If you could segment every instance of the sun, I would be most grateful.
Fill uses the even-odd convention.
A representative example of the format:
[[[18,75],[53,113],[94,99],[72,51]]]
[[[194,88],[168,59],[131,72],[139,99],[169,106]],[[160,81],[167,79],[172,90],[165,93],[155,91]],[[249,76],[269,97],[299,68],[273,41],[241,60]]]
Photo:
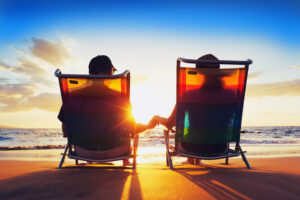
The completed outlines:
[[[154,115],[160,115],[166,117],[170,115],[175,104],[175,92],[172,94],[170,91],[169,93],[161,89],[161,85],[158,83],[153,83],[152,81],[148,81],[140,84],[132,85],[131,88],[131,95],[132,113],[135,118],[136,122],[142,123],[146,124]]]

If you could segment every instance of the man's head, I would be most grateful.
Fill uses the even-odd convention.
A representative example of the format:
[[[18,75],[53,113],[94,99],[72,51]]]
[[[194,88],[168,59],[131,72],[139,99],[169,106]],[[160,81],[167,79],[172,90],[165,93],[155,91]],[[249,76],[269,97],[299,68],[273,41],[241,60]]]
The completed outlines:
[[[197,63],[196,66],[196,68],[218,68],[216,69],[220,68],[220,64],[207,64]],[[206,54],[206,55],[199,57],[198,60],[207,60],[218,61],[218,57],[217,59],[214,55],[210,54]]]
[[[112,63],[108,56],[104,55],[99,55],[91,59],[91,60],[89,64],[89,74],[103,74],[112,75],[116,70],[112,64]]]

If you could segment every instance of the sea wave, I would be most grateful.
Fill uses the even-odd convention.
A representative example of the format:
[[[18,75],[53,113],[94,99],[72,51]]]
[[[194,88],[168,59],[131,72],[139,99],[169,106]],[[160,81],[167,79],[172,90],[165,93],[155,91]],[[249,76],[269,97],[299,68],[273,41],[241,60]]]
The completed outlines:
[[[8,137],[1,137],[0,135],[0,141],[9,140],[14,138]]]
[[[0,151],[3,150],[1,151],[10,150],[30,150],[45,149],[61,149],[65,148],[65,145],[38,145],[36,146],[20,146],[10,147],[8,146],[4,147],[0,147]]]
[[[268,139],[264,140],[262,140],[248,139],[250,140],[246,139],[241,139],[240,142],[246,144],[296,144],[299,142],[292,140],[270,140],[272,139],[266,140]]]
[[[67,139],[62,137],[61,129],[0,129],[0,150],[15,150],[38,149],[57,149],[64,148],[65,144],[67,143]],[[241,135],[241,143],[248,145],[275,144],[278,145],[300,144],[300,127],[243,127]],[[146,131],[140,135],[139,142],[140,146],[148,147],[153,146],[157,147],[159,146],[163,147],[165,145],[165,141],[162,127],[157,127],[153,129]],[[170,141],[173,145],[175,139],[174,138],[175,133],[170,133]]]

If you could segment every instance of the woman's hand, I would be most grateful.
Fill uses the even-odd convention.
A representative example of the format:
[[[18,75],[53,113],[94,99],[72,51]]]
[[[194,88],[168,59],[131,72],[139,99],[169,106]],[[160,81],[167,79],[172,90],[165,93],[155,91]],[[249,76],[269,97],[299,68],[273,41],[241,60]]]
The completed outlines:
[[[158,124],[159,126],[159,121],[157,120],[155,116],[153,117],[152,118],[148,123],[147,125],[149,129],[151,129],[157,126]]]

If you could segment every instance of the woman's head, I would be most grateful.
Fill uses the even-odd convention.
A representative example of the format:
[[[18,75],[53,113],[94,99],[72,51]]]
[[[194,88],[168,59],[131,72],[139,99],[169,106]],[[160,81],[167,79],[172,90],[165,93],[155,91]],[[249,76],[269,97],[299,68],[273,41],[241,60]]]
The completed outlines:
[[[210,64],[196,63],[196,68],[220,68],[220,65],[218,64]],[[207,60],[214,61],[218,61],[218,57],[217,59],[214,55],[210,54],[206,54],[206,55],[200,57],[196,60]]]
[[[214,90],[218,90],[222,89],[223,84],[221,78],[217,75],[207,75],[205,78],[204,83],[202,87],[202,89]],[[220,69],[220,64],[209,64],[211,63],[206,64],[200,63],[196,63],[196,68],[207,68],[216,69]],[[214,61],[218,61],[218,58],[211,54],[206,54],[206,55],[199,57],[198,60],[205,60]]]

